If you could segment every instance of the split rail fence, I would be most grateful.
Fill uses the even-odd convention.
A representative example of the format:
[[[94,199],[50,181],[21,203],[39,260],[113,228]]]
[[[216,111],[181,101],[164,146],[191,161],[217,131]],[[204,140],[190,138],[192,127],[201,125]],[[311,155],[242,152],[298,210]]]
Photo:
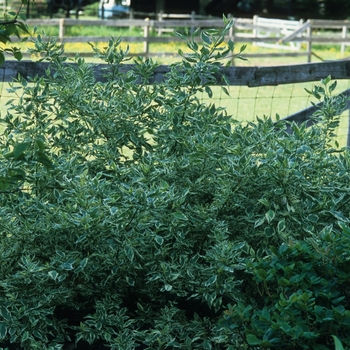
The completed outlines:
[[[318,43],[340,45],[343,54],[346,46],[350,46],[350,38],[348,34],[350,27],[350,21],[321,20],[293,21],[277,19],[271,19],[255,16],[253,19],[236,18],[228,36],[237,43],[252,43],[256,45],[281,49],[284,53],[273,53],[273,56],[307,56],[307,62],[311,62],[312,54],[312,45]],[[191,29],[200,28],[219,28],[224,26],[223,21],[218,19],[168,19],[164,16],[159,20],[148,19],[87,20],[81,20],[66,18],[41,20],[31,19],[26,22],[31,26],[58,26],[59,30],[58,38],[64,43],[79,42],[107,42],[111,37],[91,36],[66,36],[65,31],[68,26],[102,26],[118,28],[139,28],[143,36],[123,36],[123,42],[143,42],[143,51],[139,55],[147,56],[160,54],[164,55],[168,53],[161,53],[151,54],[149,45],[156,43],[176,42],[182,40],[176,37],[162,36],[163,32],[176,29],[180,30],[186,27]],[[271,56],[270,52],[257,54],[245,54],[245,57],[256,57]],[[306,48],[301,48],[304,42]]]

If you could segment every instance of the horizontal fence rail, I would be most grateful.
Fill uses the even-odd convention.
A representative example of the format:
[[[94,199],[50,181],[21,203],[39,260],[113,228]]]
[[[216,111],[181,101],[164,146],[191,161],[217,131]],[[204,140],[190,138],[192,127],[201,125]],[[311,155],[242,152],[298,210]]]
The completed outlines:
[[[221,68],[221,73],[225,75],[230,85],[235,86],[244,86],[253,87],[306,82],[318,81],[330,75],[334,79],[350,79],[350,60],[334,61],[315,63],[279,66],[247,67],[232,66],[234,67]],[[25,77],[44,76],[50,63],[46,62],[22,61],[21,62],[8,60],[0,68],[0,72],[3,82],[10,82],[19,75]],[[165,74],[170,71],[169,65],[161,65],[155,69],[154,77],[150,80],[150,83],[160,82],[164,80]],[[108,65],[104,64],[95,64],[95,76],[98,81],[103,81],[103,69]],[[133,65],[126,64],[121,66],[121,72],[125,73],[131,69]],[[216,85],[225,85],[224,81],[220,79]],[[70,65],[75,63],[66,63]]]
[[[261,46],[291,51],[287,53],[281,54],[281,56],[307,56],[307,61],[311,63],[312,49],[312,44],[318,43],[327,44],[340,44],[342,53],[348,45],[350,47],[350,37],[348,33],[350,26],[350,21],[318,20],[310,19],[305,22],[263,18],[255,15],[253,19],[234,18],[234,25],[231,29],[228,35],[233,41],[246,43],[250,42],[256,45]],[[177,37],[160,36],[161,30],[172,29],[191,28],[192,31],[196,28],[221,28],[225,25],[221,19],[164,19],[160,20],[148,19],[128,19],[106,20],[82,20],[67,18],[58,19],[36,20],[37,19],[27,20],[27,24],[31,26],[59,26],[59,39],[63,42],[67,43],[74,42],[107,42],[111,37],[99,36],[69,36],[65,35],[65,29],[69,26],[102,26],[118,28],[133,27],[143,28],[143,36],[129,36],[123,37],[123,42],[144,42],[144,49],[141,55],[150,56],[149,44],[154,43],[178,42],[183,40]],[[247,57],[261,57],[270,55],[272,54],[246,54]],[[306,50],[301,50],[301,43],[306,43]],[[329,33],[319,32],[327,29],[332,31]],[[157,36],[152,35],[152,32],[159,32]],[[16,37],[12,39],[16,42]]]

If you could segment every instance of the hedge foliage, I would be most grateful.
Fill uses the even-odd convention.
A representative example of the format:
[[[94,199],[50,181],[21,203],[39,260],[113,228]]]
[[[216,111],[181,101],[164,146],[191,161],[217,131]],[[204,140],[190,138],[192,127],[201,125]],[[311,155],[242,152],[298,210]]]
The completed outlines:
[[[164,82],[149,84],[156,65],[151,59],[135,58],[135,64],[126,75],[119,70],[128,60],[127,51],[120,48],[120,40],[111,40],[103,51],[93,47],[96,55],[108,63],[103,83],[94,77],[94,65],[78,57],[69,65],[62,46],[38,37],[34,51],[52,63],[44,77],[18,78],[11,88],[19,97],[10,103],[7,114],[0,119],[4,129],[0,139],[0,257],[0,344],[11,349],[206,349],[246,349],[250,348],[323,349],[334,346],[332,333],[350,347],[347,337],[350,328],[349,265],[350,158],[348,150],[337,147],[333,136],[339,115],[347,101],[341,96],[331,97],[336,85],[327,78],[310,93],[323,102],[312,129],[264,117],[243,125],[215,104],[204,104],[199,97],[202,92],[212,96],[211,85],[226,79],[220,74],[221,62],[235,49],[232,41],[223,46],[224,38],[232,23],[227,20],[224,31],[210,30],[200,32],[202,44],[195,41],[196,32],[187,36],[177,34],[187,41],[191,54],[180,53],[183,61],[173,65]]]

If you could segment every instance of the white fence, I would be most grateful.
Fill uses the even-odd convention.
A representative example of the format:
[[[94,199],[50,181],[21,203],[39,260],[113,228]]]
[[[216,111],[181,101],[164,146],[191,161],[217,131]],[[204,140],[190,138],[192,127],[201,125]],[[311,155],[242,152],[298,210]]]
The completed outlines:
[[[253,25],[256,27],[253,30],[253,37],[265,38],[273,36],[279,38],[283,37],[284,38],[288,37],[303,28],[303,20],[297,21],[291,20],[273,19],[254,16],[253,19]],[[300,50],[301,46],[301,42],[297,42],[284,40],[280,40],[276,44],[272,43],[268,43],[258,42],[254,45],[262,46],[270,48],[275,48],[291,50]],[[303,34],[299,31],[298,35],[299,37]],[[286,43],[287,45],[283,44]]]
[[[279,54],[274,53],[274,55],[285,56],[307,56],[307,61],[311,63],[312,49],[312,43],[327,43],[340,45],[343,53],[347,45],[350,46],[350,37],[347,35],[350,27],[350,21],[317,20],[297,21],[291,21],[276,19],[269,19],[256,16],[252,19],[235,18],[234,27],[230,29],[229,37],[236,42],[246,43],[250,42],[256,45],[289,51],[289,53]],[[192,19],[168,19],[171,15],[163,15],[162,20],[143,19],[93,20],[79,20],[66,18],[45,20],[28,20],[27,23],[32,26],[59,26],[59,38],[65,42],[106,42],[111,38],[94,36],[86,37],[80,36],[72,37],[64,35],[66,26],[98,26],[121,27],[138,27],[143,28],[143,36],[123,37],[123,41],[128,42],[144,42],[144,55],[150,55],[149,44],[157,42],[170,42],[179,41],[178,37],[165,37],[160,35],[165,31],[184,28],[218,28],[224,25],[222,19],[195,19],[192,14]],[[151,35],[153,32],[157,32],[158,36]],[[305,49],[302,49],[302,43],[305,43]],[[272,55],[267,53],[265,56]]]

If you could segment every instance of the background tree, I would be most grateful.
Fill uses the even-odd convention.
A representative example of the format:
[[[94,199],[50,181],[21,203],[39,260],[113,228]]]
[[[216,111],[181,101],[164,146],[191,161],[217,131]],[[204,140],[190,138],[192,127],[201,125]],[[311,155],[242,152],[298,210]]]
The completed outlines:
[[[350,15],[350,2],[346,0],[263,0],[212,0],[204,7],[207,14],[218,16],[231,14],[237,17],[250,17],[255,14],[270,17],[283,18],[294,17],[297,19],[317,18],[340,19],[347,19]]]

